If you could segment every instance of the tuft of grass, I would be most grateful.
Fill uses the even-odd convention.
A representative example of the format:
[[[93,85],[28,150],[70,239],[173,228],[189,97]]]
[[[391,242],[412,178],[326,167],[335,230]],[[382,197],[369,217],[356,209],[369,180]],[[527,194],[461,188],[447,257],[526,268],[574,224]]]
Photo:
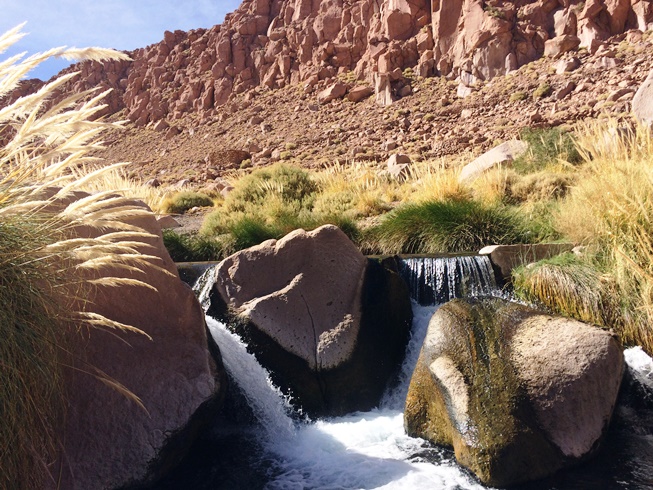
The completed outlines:
[[[538,129],[525,128],[520,134],[520,139],[529,143],[529,149],[526,153],[515,160],[512,166],[515,171],[521,174],[526,174],[544,170],[547,166],[557,164],[561,161],[573,164],[579,163],[582,159],[580,154],[577,149],[573,139],[569,133],[558,128]]]
[[[477,201],[466,199],[452,199],[441,201],[433,201],[402,206],[387,215],[379,225],[369,231],[368,247],[380,253],[434,253],[475,251],[488,244],[501,244],[520,243],[528,240],[528,234],[523,224],[513,210],[501,205],[484,205]]]
[[[510,102],[514,102],[526,100],[528,98],[528,94],[526,92],[522,91],[517,91],[515,92],[514,92],[510,95],[509,100]]]
[[[214,202],[209,196],[203,193],[194,191],[182,191],[167,198],[162,202],[161,207],[162,211],[166,213],[182,214],[195,207],[213,207]]]
[[[171,229],[167,229],[162,231],[164,244],[173,261],[181,262],[217,261],[224,258],[224,246],[213,237],[209,237],[202,234],[180,234]]]
[[[527,301],[540,303],[560,314],[606,327],[611,328],[624,324],[616,289],[616,285],[608,275],[601,273],[597,266],[570,253],[566,253],[556,257],[516,269],[513,273],[513,283],[516,295]]]
[[[537,87],[533,93],[533,98],[536,99],[541,99],[550,96],[552,92],[552,88],[550,84],[545,82],[544,82]]]

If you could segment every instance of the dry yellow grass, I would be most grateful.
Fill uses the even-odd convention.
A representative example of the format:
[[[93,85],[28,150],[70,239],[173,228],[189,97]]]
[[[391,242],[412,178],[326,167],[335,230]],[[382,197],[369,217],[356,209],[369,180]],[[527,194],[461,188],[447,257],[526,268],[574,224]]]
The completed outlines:
[[[616,131],[616,123],[611,122],[607,125],[585,125],[578,139],[579,148],[586,161],[578,176],[577,182],[568,198],[562,204],[556,218],[557,227],[576,242],[590,245],[608,273],[614,277],[618,287],[618,294],[627,318],[620,333],[625,343],[642,345],[649,353],[653,351],[653,290],[653,136],[649,130],[639,127],[631,131]]]

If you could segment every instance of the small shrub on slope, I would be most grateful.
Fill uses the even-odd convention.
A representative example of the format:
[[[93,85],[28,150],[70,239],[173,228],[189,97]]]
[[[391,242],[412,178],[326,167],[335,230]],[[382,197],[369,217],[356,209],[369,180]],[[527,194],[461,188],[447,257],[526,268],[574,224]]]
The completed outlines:
[[[182,214],[195,207],[213,207],[213,200],[207,195],[200,192],[188,191],[182,191],[164,200],[161,206],[162,210],[167,213]]]

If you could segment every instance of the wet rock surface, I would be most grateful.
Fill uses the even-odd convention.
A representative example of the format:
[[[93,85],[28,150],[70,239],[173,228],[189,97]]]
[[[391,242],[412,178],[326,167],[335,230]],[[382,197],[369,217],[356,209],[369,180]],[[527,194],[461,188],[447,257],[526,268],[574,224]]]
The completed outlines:
[[[475,300],[455,300],[442,306],[432,318],[409,389],[404,420],[408,434],[425,438],[437,444],[453,447],[458,462],[472,470],[482,482],[492,486],[507,486],[548,476],[562,468],[583,460],[595,452],[606,431],[615,406],[625,364],[620,346],[610,333],[574,320],[547,315],[527,307],[496,298]]]

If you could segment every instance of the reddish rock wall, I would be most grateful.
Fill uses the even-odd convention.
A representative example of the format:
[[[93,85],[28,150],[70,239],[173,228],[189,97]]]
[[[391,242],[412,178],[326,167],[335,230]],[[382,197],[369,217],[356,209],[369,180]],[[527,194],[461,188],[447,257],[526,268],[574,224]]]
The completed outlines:
[[[77,91],[96,86],[114,89],[107,112],[125,110],[127,118],[139,125],[162,119],[178,119],[189,113],[199,114],[200,120],[213,116],[216,108],[227,102],[231,96],[259,86],[274,88],[302,82],[311,87],[325,88],[326,84],[340,74],[351,71],[358,78],[373,82],[375,73],[394,74],[391,81],[402,75],[396,71],[411,67],[420,76],[442,75],[459,79],[464,86],[503,74],[543,55],[547,41],[564,39],[566,45],[579,45],[595,51],[603,39],[631,28],[645,30],[653,27],[653,2],[648,0],[512,0],[266,0],[243,0],[242,5],[221,24],[208,29],[166,32],[162,42],[131,52],[134,62],[83,63],[80,76],[71,88]],[[561,44],[553,41],[558,52]]]

